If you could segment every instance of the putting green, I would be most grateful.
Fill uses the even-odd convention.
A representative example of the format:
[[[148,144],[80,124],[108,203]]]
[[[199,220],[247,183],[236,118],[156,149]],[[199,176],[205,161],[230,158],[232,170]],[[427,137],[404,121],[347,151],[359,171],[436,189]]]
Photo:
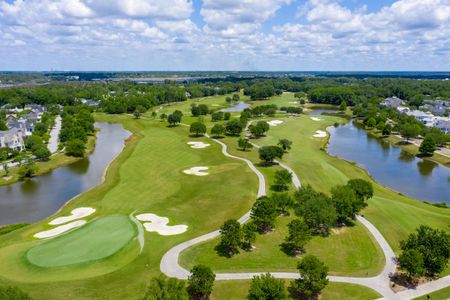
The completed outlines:
[[[26,255],[29,262],[40,267],[58,267],[90,262],[111,256],[127,245],[133,238],[136,234],[136,229],[128,217],[115,215],[102,218],[92,222],[78,229],[61,236],[45,242],[29,250]]]

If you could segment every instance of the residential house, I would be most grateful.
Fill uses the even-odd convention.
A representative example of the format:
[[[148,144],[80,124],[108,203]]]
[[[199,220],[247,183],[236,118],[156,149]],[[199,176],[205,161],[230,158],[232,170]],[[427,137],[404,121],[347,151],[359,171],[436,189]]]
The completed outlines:
[[[439,129],[445,133],[448,134],[450,134],[450,118],[446,117],[448,118],[436,118],[435,125],[435,127]]]
[[[24,109],[27,110],[31,110],[33,112],[40,114],[42,114],[46,112],[46,108],[44,106],[36,104],[26,104]]]
[[[14,128],[19,130],[20,131],[21,131],[24,136],[31,136],[34,130],[34,124],[23,119],[18,120],[20,121],[9,121],[6,123],[9,128],[12,129]]]
[[[423,101],[425,102],[423,103],[428,104],[435,106],[441,106],[450,108],[450,99],[448,100],[435,100],[427,99]]]
[[[14,128],[7,131],[0,131],[0,147],[7,147],[12,149],[21,151],[25,149],[24,143],[23,136],[21,131],[15,128]]]
[[[412,111],[406,112],[407,115],[412,116],[416,119],[420,121],[428,127],[433,127],[434,125],[434,116],[432,113],[420,111],[421,110],[414,110]]]
[[[399,98],[394,96],[394,97],[387,98],[379,104],[390,108],[397,108],[403,105],[404,105],[404,100],[403,100]]]
[[[29,113],[24,115],[23,117],[27,120],[31,122],[39,122],[41,119],[41,115],[38,115],[40,114],[33,111],[29,112]]]

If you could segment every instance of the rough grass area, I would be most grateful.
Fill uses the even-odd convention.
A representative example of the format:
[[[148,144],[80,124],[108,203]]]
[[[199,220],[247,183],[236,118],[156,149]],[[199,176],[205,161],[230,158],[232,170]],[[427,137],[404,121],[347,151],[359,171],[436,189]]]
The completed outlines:
[[[448,287],[437,291],[430,294],[428,298],[427,295],[417,298],[413,298],[416,300],[435,300],[450,299],[450,287]]]
[[[29,262],[37,266],[44,267],[58,267],[84,263],[90,262],[106,258],[113,255],[128,244],[135,236],[137,232],[135,226],[127,216],[108,216],[91,222],[80,228],[58,237],[49,240],[31,249],[27,253],[27,258]]]

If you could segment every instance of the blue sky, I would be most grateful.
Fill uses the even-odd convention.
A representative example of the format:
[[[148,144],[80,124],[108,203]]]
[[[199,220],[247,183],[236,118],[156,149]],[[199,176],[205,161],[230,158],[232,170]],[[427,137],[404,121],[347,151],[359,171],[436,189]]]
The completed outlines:
[[[247,70],[450,70],[450,0],[245,0],[0,0],[0,70]]]

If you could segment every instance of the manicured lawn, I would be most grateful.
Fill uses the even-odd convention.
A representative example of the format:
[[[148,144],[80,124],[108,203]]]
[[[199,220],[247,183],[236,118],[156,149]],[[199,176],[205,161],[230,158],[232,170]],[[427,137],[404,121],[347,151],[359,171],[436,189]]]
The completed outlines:
[[[292,257],[285,254],[280,247],[287,235],[287,225],[294,217],[291,213],[291,217],[279,217],[274,231],[268,234],[258,236],[255,245],[256,249],[251,252],[242,251],[231,258],[218,256],[214,248],[219,243],[217,239],[190,248],[183,252],[180,261],[182,265],[189,269],[196,264],[206,264],[218,272],[262,272],[266,271],[281,272],[296,272],[297,263],[302,257]],[[314,254],[327,264],[332,275],[360,276],[370,276],[378,274],[384,265],[384,258],[380,250],[368,236],[366,229],[358,223],[355,227],[341,229],[327,238],[315,237],[308,243],[305,250],[307,254]]]
[[[325,300],[370,300],[377,299],[381,297],[378,293],[368,288],[358,285],[330,282],[326,288],[322,292],[320,299]],[[242,300],[246,298],[250,284],[250,280],[244,280],[242,281],[227,281],[215,282],[213,292],[210,299],[217,300]],[[289,281],[285,279],[285,286],[289,287]]]
[[[437,291],[430,294],[428,295],[431,297],[427,298],[427,295],[417,298],[414,299],[417,300],[435,300],[450,299],[450,287],[448,287]]]
[[[90,222],[81,228],[47,241],[31,249],[27,253],[27,258],[29,262],[37,266],[44,267],[58,267],[89,262],[109,257],[127,245],[136,234],[135,226],[127,216],[109,216]]]
[[[147,117],[140,120],[124,115],[119,116],[97,115],[96,121],[122,122],[134,135],[127,142],[127,146],[107,171],[105,183],[81,195],[67,204],[56,216],[67,215],[72,209],[83,206],[90,206],[98,208],[95,216],[99,218],[114,215],[127,216],[134,211],[138,213],[150,212],[170,218],[172,224],[186,224],[190,227],[186,233],[174,236],[160,236],[155,233],[145,233],[145,246],[140,256],[137,240],[109,258],[97,263],[81,264],[59,268],[45,268],[35,267],[27,262],[25,255],[27,251],[42,242],[34,239],[32,235],[49,227],[46,220],[0,236],[0,284],[18,285],[30,294],[35,299],[59,299],[63,298],[86,299],[120,299],[139,298],[143,293],[149,279],[160,274],[159,265],[162,255],[169,249],[179,243],[218,228],[228,218],[241,216],[250,208],[256,197],[257,179],[244,162],[224,157],[220,150],[220,146],[203,138],[192,138],[188,136],[188,128],[181,126],[168,129],[167,124]],[[208,166],[210,175],[203,177],[185,175],[182,171],[193,166]],[[212,144],[207,149],[192,149],[186,143],[192,140],[203,141]]]

